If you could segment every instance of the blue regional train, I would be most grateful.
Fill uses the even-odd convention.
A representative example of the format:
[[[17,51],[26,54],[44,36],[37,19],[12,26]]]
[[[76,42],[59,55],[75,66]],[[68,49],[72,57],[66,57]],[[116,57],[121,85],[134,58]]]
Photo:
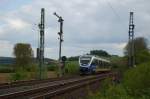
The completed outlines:
[[[83,55],[79,57],[79,62],[80,70],[80,74],[93,74],[98,71],[103,71],[101,72],[106,71],[110,71],[110,61],[106,59],[102,58],[92,55]]]

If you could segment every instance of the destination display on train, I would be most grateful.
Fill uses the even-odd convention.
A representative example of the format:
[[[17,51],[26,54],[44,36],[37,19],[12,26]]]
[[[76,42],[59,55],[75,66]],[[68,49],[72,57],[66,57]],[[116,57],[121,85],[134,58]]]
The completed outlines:
[[[90,60],[92,58],[87,57],[83,57],[82,60]]]

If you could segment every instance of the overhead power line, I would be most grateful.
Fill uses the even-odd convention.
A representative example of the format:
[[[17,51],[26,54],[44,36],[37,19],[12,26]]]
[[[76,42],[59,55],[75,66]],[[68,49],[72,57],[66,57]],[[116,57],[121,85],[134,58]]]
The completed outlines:
[[[121,18],[114,7],[112,5],[109,1],[110,0],[105,0],[107,4],[112,10],[112,11],[118,19],[123,27],[125,26],[123,25],[125,25],[121,19]]]

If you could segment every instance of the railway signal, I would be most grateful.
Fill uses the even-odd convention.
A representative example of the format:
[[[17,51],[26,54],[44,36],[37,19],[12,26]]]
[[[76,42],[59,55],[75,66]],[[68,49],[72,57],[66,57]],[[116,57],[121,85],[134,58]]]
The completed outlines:
[[[65,71],[64,68],[65,70],[65,65],[67,58],[66,56],[62,56],[61,58],[62,62],[61,60],[62,67],[61,65],[62,74],[64,75]]]
[[[128,31],[129,35],[129,41],[128,54],[128,63],[129,67],[134,67],[135,66],[135,62],[134,51],[134,28],[135,26],[133,22],[133,14],[135,13],[131,12],[130,13],[129,26],[129,33]]]
[[[58,32],[59,38],[59,61],[61,61],[61,48],[63,40],[62,35],[63,37],[63,21],[64,21],[61,16],[59,16],[56,12],[52,13],[58,18],[58,22],[60,23],[60,31]]]
[[[62,17],[60,16],[55,12],[53,13],[58,19],[59,24],[60,22],[60,31],[58,32],[59,38],[59,59],[60,67],[59,65],[60,76],[59,74],[60,78],[62,75],[61,65],[62,66],[61,60],[62,62],[61,55],[61,50],[63,39],[62,35],[63,37],[63,21],[64,21]]]

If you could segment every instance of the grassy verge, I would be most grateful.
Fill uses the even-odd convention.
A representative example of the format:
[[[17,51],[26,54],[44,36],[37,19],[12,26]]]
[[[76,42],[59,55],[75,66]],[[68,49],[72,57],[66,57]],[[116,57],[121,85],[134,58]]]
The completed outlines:
[[[14,72],[14,70],[13,65],[0,65],[0,73],[10,73]]]
[[[69,61],[65,63],[67,64],[66,65],[64,69],[65,70],[65,74],[70,75],[75,75],[79,74],[79,66],[78,61]]]
[[[89,96],[89,99],[150,99],[150,78],[149,80],[150,76],[150,62],[148,63],[141,64],[134,68],[130,69],[125,72],[124,77],[121,83],[119,84],[117,84],[108,79],[102,82],[101,87],[102,88],[98,90],[100,91],[95,94]]]

